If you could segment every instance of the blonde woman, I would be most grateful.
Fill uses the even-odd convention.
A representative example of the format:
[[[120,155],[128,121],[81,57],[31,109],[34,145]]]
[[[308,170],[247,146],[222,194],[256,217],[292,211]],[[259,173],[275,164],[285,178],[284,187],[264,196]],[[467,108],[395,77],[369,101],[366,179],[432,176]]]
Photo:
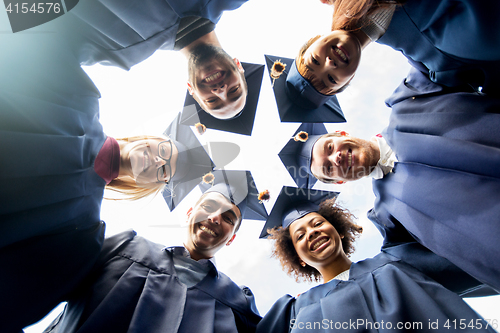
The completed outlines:
[[[52,39],[49,33],[6,36],[7,51],[0,56],[0,70],[3,74],[0,80],[0,154],[2,158],[0,165],[0,260],[5,263],[0,279],[0,320],[3,332],[19,332],[24,327],[40,319],[61,301],[62,297],[86,275],[100,252],[104,235],[104,224],[100,218],[100,209],[105,187],[123,193],[128,199],[138,199],[157,192],[170,182],[182,180],[190,171],[190,150],[181,143],[165,136],[142,136],[114,139],[105,134],[99,120],[99,92],[71,53]]]

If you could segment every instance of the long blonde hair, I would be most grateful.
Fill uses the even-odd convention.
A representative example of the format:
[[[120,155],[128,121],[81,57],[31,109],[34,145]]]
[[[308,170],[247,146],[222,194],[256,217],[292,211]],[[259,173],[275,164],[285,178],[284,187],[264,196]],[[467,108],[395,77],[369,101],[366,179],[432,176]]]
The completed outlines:
[[[123,195],[123,198],[113,198],[105,197],[105,199],[112,200],[137,200],[154,194],[155,195],[164,187],[165,183],[152,183],[150,188],[146,188],[137,184],[132,178],[128,177],[121,178],[116,178],[111,181],[105,188],[119,193]],[[135,136],[121,138],[116,138],[117,141],[132,142],[149,139],[167,140],[169,138],[165,136],[151,135],[139,135]]]

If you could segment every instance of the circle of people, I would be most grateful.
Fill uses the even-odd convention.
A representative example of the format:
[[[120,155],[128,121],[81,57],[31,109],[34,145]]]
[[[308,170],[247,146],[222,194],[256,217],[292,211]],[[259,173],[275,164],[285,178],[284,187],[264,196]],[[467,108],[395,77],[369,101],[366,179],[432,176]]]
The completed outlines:
[[[61,302],[68,301],[64,310],[45,332],[327,332],[345,329],[354,332],[397,330],[432,331],[458,328],[457,321],[469,324],[463,331],[496,331],[463,301],[461,297],[495,295],[500,291],[500,249],[496,244],[500,212],[500,158],[499,119],[500,29],[497,25],[500,5],[497,1],[322,0],[325,6],[333,6],[331,32],[308,39],[294,59],[264,55],[281,121],[302,123],[278,155],[297,186],[283,186],[269,215],[262,203],[270,195],[263,189],[257,189],[250,171],[226,170],[218,161],[231,161],[238,154],[232,143],[212,143],[210,156],[194,134],[191,125],[202,134],[207,128],[251,135],[265,65],[242,63],[222,50],[214,29],[224,11],[239,9],[245,0],[144,1],[82,1],[64,15],[33,29],[54,30],[50,35],[33,33],[4,35],[0,97],[1,203],[0,257],[2,261],[0,314],[1,332],[17,333],[40,319]],[[159,49],[180,51],[188,60],[188,91],[184,108],[162,134],[115,138],[105,135],[99,120],[99,91],[80,66],[100,63],[129,69]],[[387,45],[407,56],[412,70],[385,103],[392,109],[389,125],[370,140],[356,138],[343,131],[328,133],[323,123],[346,122],[336,95],[349,87],[365,47],[374,42]],[[282,296],[263,317],[258,313],[251,289],[238,286],[214,266],[214,253],[232,242],[244,218],[266,221],[260,237],[273,239],[273,253],[287,274],[299,280],[324,282],[296,297]],[[185,246],[165,248],[129,231],[105,238],[100,209],[105,187],[132,201],[161,192],[171,211],[197,186],[204,193],[188,212]],[[362,230],[350,212],[335,202],[338,192],[311,189],[317,181],[338,185],[364,177],[372,177],[376,201],[368,216],[385,239],[379,255],[355,263],[348,259]]]

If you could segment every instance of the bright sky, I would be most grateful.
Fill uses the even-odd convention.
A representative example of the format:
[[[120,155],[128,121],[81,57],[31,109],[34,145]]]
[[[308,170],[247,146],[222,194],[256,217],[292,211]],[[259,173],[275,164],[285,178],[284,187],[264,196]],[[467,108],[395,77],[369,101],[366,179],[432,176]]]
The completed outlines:
[[[116,137],[138,134],[161,134],[178,112],[182,110],[186,88],[186,61],[180,53],[171,51],[159,51],[142,63],[135,66],[128,72],[117,68],[98,66],[84,68],[101,91],[101,121],[107,134]],[[319,0],[251,0],[236,11],[225,13],[215,30],[224,49],[232,56],[246,62],[264,64],[264,54],[293,58],[302,44],[313,35],[329,32],[331,7],[320,4]],[[296,123],[280,123],[269,77],[265,69],[254,129],[251,137],[211,130],[199,137],[201,142],[224,141],[237,143],[241,148],[240,154],[226,169],[251,170],[259,190],[270,189],[272,199],[265,204],[269,213],[282,186],[296,186],[277,155],[300,124]],[[328,130],[344,129],[352,135],[367,139],[384,130],[391,110],[385,106],[384,101],[404,78],[409,68],[405,57],[388,47],[372,44],[364,51],[359,69],[350,87],[338,97],[348,122],[344,124],[326,124]],[[236,283],[249,286],[255,294],[258,308],[262,316],[279,297],[287,293],[295,295],[311,288],[315,284],[297,283],[283,273],[277,260],[270,258],[271,241],[257,239],[264,224],[259,221],[245,221],[231,246],[220,251],[216,256],[218,268],[232,278]],[[174,212],[170,213],[161,195],[136,202],[103,201],[101,218],[107,223],[107,236],[132,228],[140,235],[153,241],[167,245],[181,245],[187,230],[182,227],[185,220],[185,212],[201,193],[193,191]],[[366,213],[373,205],[374,198],[371,188],[371,180],[366,179],[342,185],[317,184],[315,188],[340,191],[339,201],[356,215],[365,232],[357,242],[357,250],[351,259],[356,261],[376,255],[379,251],[382,240],[377,230],[366,217]],[[486,319],[500,319],[500,296],[467,301]],[[26,330],[27,333],[42,332],[49,319]]]

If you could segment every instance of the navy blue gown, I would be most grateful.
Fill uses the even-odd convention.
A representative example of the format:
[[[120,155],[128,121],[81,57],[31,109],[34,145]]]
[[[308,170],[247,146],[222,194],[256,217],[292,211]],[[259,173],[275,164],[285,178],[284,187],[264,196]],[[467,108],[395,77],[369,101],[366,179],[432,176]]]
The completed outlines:
[[[408,0],[404,6],[397,8],[387,31],[377,42],[401,51],[410,61],[416,67],[427,72],[434,82],[451,87],[471,87],[475,89],[482,86],[484,92],[498,93],[500,86],[497,78],[500,73],[500,25],[496,15],[500,12],[500,3],[495,0],[478,1],[474,0],[443,0],[439,1],[431,0]]]
[[[95,333],[116,333],[120,332],[161,333],[187,332],[207,333],[254,332],[257,324],[261,319],[256,308],[252,292],[246,287],[239,287],[224,274],[213,268],[200,283],[188,288],[179,281],[175,270],[171,252],[165,251],[163,245],[157,244],[135,235],[134,231],[128,231],[106,239],[98,262],[86,281],[73,292],[63,313],[46,331],[52,333],[90,332]]]
[[[4,264],[0,278],[0,319],[2,332],[18,332],[24,327],[40,319],[63,299],[64,295],[75,287],[88,272],[97,259],[104,238],[104,224],[100,219],[100,209],[105,181],[94,172],[94,160],[106,138],[99,121],[98,100],[99,92],[71,54],[67,53],[49,34],[15,34],[1,36],[6,51],[0,57],[0,134],[2,162],[0,169],[0,261]]]
[[[81,64],[90,65],[97,63],[116,66],[128,70],[134,65],[146,59],[159,49],[166,50],[173,50],[178,27],[181,19],[188,16],[196,16],[208,19],[216,24],[220,19],[224,11],[230,11],[238,8],[248,0],[186,0],[182,1],[174,0],[151,0],[145,1],[123,0],[86,0],[78,3],[71,11],[59,18],[36,28],[41,31],[56,31],[65,35],[67,45],[72,47]]]
[[[473,324],[475,328],[467,327],[462,332],[496,332],[490,327],[486,328],[487,323],[478,315],[455,293],[464,291],[464,286],[452,285],[453,292],[425,274],[430,270],[442,275],[441,268],[449,275],[453,270],[446,272],[450,267],[443,263],[443,259],[416,243],[403,243],[384,248],[382,252],[373,258],[351,264],[349,281],[333,280],[313,288],[295,298],[289,295],[284,296],[277,301],[259,324],[257,332],[267,333],[288,332],[374,332],[407,331],[429,332],[457,330],[460,320]]]
[[[383,133],[398,158],[394,171],[382,179],[373,181],[373,187],[376,198],[374,212],[387,227],[397,229],[399,222],[420,243],[437,254],[444,257],[480,281],[500,290],[500,265],[497,259],[500,255],[497,238],[500,233],[499,217],[500,213],[500,137],[497,132],[500,125],[500,99],[473,93],[451,92],[433,83],[420,72],[412,70],[407,78],[387,101],[392,110],[389,127]]]

